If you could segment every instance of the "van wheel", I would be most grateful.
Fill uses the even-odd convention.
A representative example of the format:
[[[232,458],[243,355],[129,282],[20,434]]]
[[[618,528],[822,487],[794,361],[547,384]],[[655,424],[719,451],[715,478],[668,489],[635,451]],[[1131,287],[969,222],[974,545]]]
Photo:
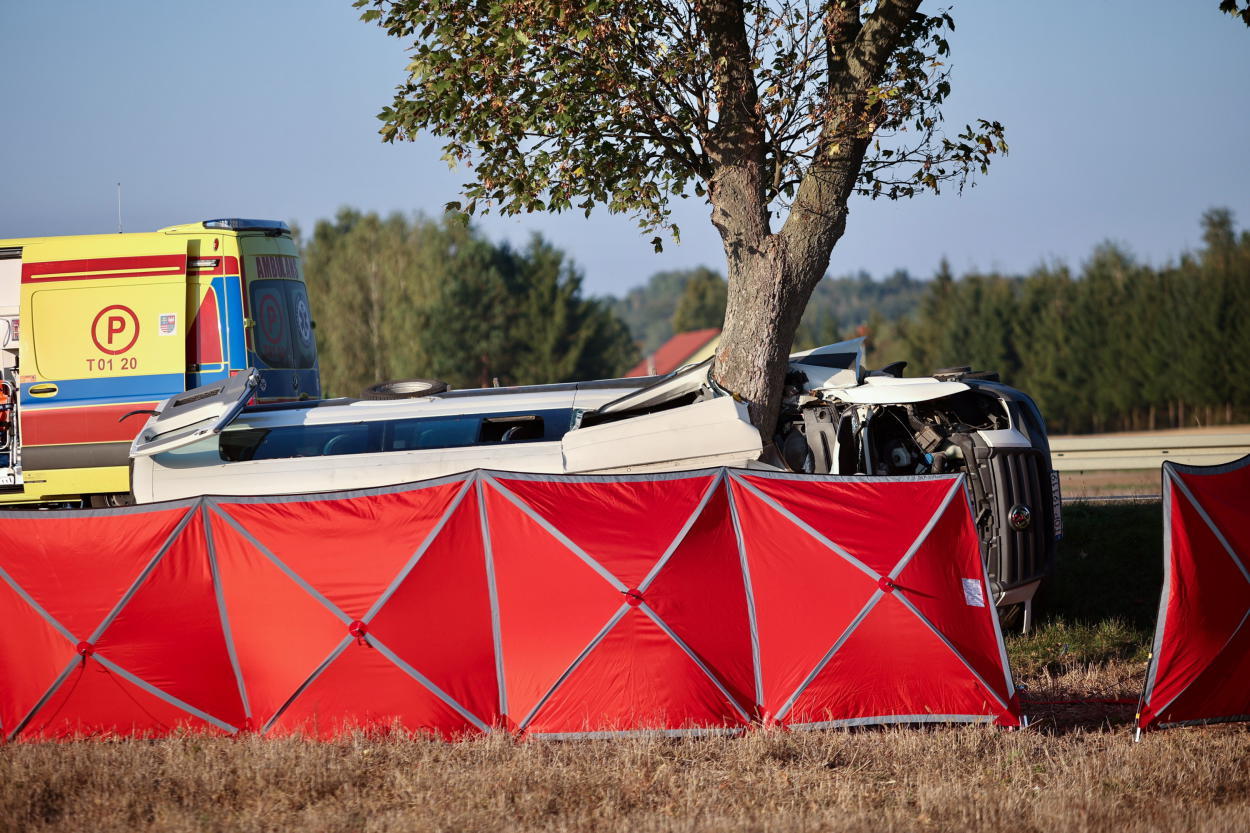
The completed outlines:
[[[374,385],[362,391],[362,398],[366,400],[384,400],[428,397],[448,390],[448,385],[444,381],[433,379],[410,379],[389,381]]]

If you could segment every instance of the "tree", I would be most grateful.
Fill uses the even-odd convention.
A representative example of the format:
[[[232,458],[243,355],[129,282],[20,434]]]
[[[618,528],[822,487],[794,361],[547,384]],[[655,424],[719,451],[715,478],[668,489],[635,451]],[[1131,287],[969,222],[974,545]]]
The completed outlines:
[[[675,333],[708,328],[720,328],[724,319],[727,293],[726,282],[720,275],[706,268],[695,270],[686,285],[672,318],[672,328]]]
[[[1237,0],[1221,0],[1219,8],[1222,12],[1240,19],[1245,25],[1250,26],[1250,4],[1242,0],[1240,4]]]
[[[534,234],[526,249],[515,257],[515,270],[519,278],[514,317],[508,327],[514,342],[514,356],[510,376],[519,383],[532,384],[568,380],[588,380],[614,376],[634,364],[639,356],[627,328],[601,301],[581,297],[582,275],[566,258],[564,253]]]
[[[536,235],[522,251],[491,243],[469,225],[445,218],[439,221],[395,215],[385,218],[344,208],[333,221],[317,222],[312,238],[302,245],[306,277],[318,318],[316,330],[324,389],[338,395],[355,395],[373,383],[396,378],[437,377],[458,387],[491,385],[493,381],[528,384],[603,378],[623,371],[638,359],[627,329],[603,301],[581,297],[581,276],[562,253]]]
[[[727,259],[728,295],[725,323],[714,372],[719,384],[748,402],[754,423],[768,436],[777,414],[787,355],[803,310],[846,226],[849,198],[856,192],[897,199],[966,179],[1006,149],[1001,124],[982,120],[953,139],[943,137],[940,106],[950,91],[944,33],[954,25],[948,14],[919,14],[920,0],[828,0],[814,3],[758,0],[583,0],[543,4],[528,0],[354,0],[363,17],[412,44],[408,76],[381,115],[383,140],[411,139],[425,129],[445,138],[445,159],[472,166],[463,201],[449,205],[467,213],[590,210],[596,205],[635,216],[645,231],[679,234],[671,220],[670,201],[691,193],[707,199]]]

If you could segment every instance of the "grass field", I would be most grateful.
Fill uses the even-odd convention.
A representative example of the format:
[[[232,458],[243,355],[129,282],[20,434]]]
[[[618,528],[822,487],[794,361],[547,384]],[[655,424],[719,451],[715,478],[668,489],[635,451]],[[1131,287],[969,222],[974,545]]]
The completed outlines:
[[[797,733],[759,731],[740,738],[668,739],[655,737],[613,741],[519,742],[499,736],[452,744],[402,737],[348,737],[333,743],[185,737],[168,740],[13,744],[0,748],[0,830],[461,831],[525,830],[588,831],[1087,831],[1250,831],[1250,728],[1239,725],[1160,732],[1131,743],[1132,705],[1063,703],[1068,700],[1134,698],[1139,693],[1160,585],[1159,505],[1070,506],[1061,566],[1045,592],[1035,634],[1009,638],[1009,651],[1034,721],[1029,730],[1010,732],[984,727],[903,728]]]

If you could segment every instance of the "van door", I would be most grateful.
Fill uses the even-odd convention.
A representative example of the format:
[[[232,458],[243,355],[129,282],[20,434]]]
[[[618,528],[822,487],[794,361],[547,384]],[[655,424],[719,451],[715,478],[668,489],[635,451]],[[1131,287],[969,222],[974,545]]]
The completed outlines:
[[[91,248],[41,249],[47,261],[22,263],[21,394],[24,465],[27,471],[125,465],[127,448],[139,427],[138,419],[118,420],[131,411],[150,408],[185,387],[186,244],[135,255],[136,242],[121,234],[116,240],[93,241]],[[88,251],[91,257],[65,256]]]
[[[259,371],[253,368],[244,373],[177,395],[160,404],[131,444],[130,457],[148,456],[181,447],[222,431],[241,413],[257,391],[260,379]]]

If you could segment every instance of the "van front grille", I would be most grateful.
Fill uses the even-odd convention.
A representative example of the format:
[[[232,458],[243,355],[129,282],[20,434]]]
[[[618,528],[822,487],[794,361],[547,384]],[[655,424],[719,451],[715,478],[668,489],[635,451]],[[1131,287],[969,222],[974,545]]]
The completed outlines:
[[[1007,590],[1042,578],[1049,570],[1055,555],[1054,525],[1049,465],[1043,454],[1036,449],[1014,448],[977,449],[979,458],[983,452],[987,455],[977,461],[985,502],[993,511],[980,527],[989,573],[1000,589]]]

